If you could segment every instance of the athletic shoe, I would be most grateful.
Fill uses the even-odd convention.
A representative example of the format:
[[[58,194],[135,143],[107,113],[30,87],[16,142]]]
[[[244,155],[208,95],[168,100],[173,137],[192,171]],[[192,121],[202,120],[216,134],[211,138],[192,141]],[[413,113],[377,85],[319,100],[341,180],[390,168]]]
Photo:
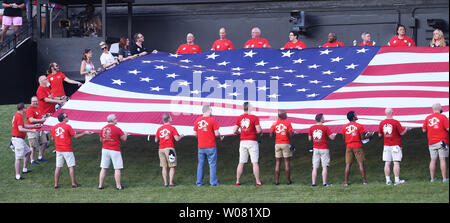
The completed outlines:
[[[35,166],[39,165],[39,163],[35,161],[34,161],[30,163],[34,166]]]
[[[437,177],[435,178],[431,180],[430,179],[430,183],[433,183],[437,180],[439,179]]]
[[[280,184],[278,182],[274,182],[274,185],[278,186]]]
[[[388,181],[387,180],[386,185],[392,185],[392,181]]]
[[[98,190],[103,190],[105,188],[103,187],[97,187]]]
[[[59,188],[59,186],[55,186],[52,188],[57,189]]]
[[[53,150],[52,153],[56,153],[56,150]],[[47,146],[47,148],[48,148],[48,147]]]
[[[344,183],[343,186],[345,187],[349,186],[349,184]]]
[[[364,184],[362,185],[368,185],[370,183],[367,181],[362,183]]]
[[[19,179],[15,178],[13,179],[18,180],[24,180],[26,178],[20,177]]]
[[[288,184],[286,185],[290,185],[294,183],[293,181],[290,181],[286,183]]]
[[[332,184],[323,184],[323,187],[328,187],[332,186]]]
[[[235,186],[238,187],[242,184],[240,183],[235,183]]]
[[[394,185],[399,185],[405,183],[405,180],[401,180],[397,182],[396,181]]]
[[[127,187],[124,186],[122,186],[118,188],[115,189],[118,190],[123,190]]]
[[[441,181],[444,183],[448,183],[449,182],[449,178],[446,179]]]
[[[256,184],[257,187],[264,185],[264,182],[260,181],[262,182]]]
[[[311,187],[316,187],[318,185],[314,184],[311,184]]]
[[[49,161],[43,158],[42,158],[37,160],[40,162],[47,162]]]
[[[31,170],[27,170],[27,172],[23,172],[22,170],[22,174],[26,174],[32,172]]]

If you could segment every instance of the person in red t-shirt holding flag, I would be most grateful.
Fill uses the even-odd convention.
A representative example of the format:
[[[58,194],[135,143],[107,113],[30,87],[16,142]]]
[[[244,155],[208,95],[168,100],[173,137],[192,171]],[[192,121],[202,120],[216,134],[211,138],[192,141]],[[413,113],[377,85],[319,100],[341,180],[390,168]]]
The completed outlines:
[[[437,103],[432,106],[432,108],[434,113],[426,117],[422,128],[423,132],[427,132],[428,142],[431,160],[429,166],[431,179],[430,182],[434,183],[437,179],[435,176],[436,162],[439,157],[440,163],[441,173],[443,178],[442,182],[446,183],[450,182],[446,175],[446,171],[447,167],[446,160],[449,154],[449,120],[446,116],[442,114],[442,109],[441,104]]]
[[[386,184],[391,186],[392,182],[390,176],[390,166],[393,161],[394,163],[394,167],[395,185],[402,184],[406,181],[400,179],[400,163],[402,159],[401,137],[410,129],[404,128],[399,121],[393,119],[393,110],[390,108],[385,108],[386,119],[382,121],[379,125],[378,135],[380,138],[384,136],[383,160],[385,164],[384,170],[386,179]]]
[[[331,186],[331,184],[328,184],[327,178],[328,172],[328,168],[330,164],[330,155],[328,145],[327,138],[334,140],[337,133],[331,133],[331,131],[328,127],[324,125],[325,120],[323,114],[321,113],[315,116],[316,124],[310,127],[308,136],[308,140],[313,142],[313,156],[312,161],[313,165],[312,176],[312,187],[316,187],[316,180],[318,169],[321,162],[322,166],[322,178],[324,187]]]
[[[195,38],[193,34],[192,33],[188,33],[186,38],[186,42],[188,43],[182,44],[180,45],[176,52],[176,54],[186,54],[201,53],[202,51],[200,47],[194,43]]]
[[[366,32],[363,32],[361,36],[362,40],[362,41],[358,46],[375,46],[376,42],[375,41],[371,42],[371,37],[370,33]],[[353,42],[353,46],[357,46],[357,41],[358,40],[354,40]]]
[[[125,142],[127,139],[128,133],[122,131],[117,125],[117,117],[113,114],[107,115],[107,120],[108,124],[101,129],[100,136],[100,140],[102,143],[102,152],[101,163],[100,165],[101,169],[99,177],[99,184],[98,189],[102,190],[105,177],[106,177],[106,173],[112,161],[115,172],[114,176],[116,184],[116,190],[122,190],[126,187],[121,185],[121,169],[123,169],[123,161],[120,148],[121,141]]]
[[[356,113],[353,111],[349,111],[347,114],[347,118],[350,122],[342,127],[341,133],[344,135],[346,146],[346,156],[345,158],[346,162],[345,175],[345,179],[344,186],[348,186],[348,179],[350,172],[350,168],[352,164],[353,160],[353,156],[355,156],[359,165],[360,173],[364,184],[368,184],[365,175],[364,163],[365,159],[361,140],[366,139],[364,127],[360,124],[356,122],[358,119]]]
[[[30,156],[32,165],[38,165],[40,164],[33,159],[35,158],[34,151],[35,149],[39,148],[39,152],[38,159],[39,162],[46,162],[47,160],[43,158],[43,153],[44,155],[45,150],[48,146],[48,142],[47,135],[44,131],[39,131],[39,129],[46,120],[46,116],[43,116],[40,112],[38,104],[39,102],[37,97],[33,96],[31,99],[31,104],[26,111],[26,123],[29,125],[37,124],[37,127],[33,128],[37,130],[37,132],[31,132],[27,133],[28,139],[31,149],[31,154]]]
[[[225,28],[220,28],[219,33],[220,39],[216,40],[213,45],[211,49],[212,50],[216,51],[231,50],[235,49],[233,44],[230,40],[226,39],[226,32]]]
[[[324,46],[321,47],[336,47],[345,46],[345,44],[341,42],[337,41],[337,37],[335,33],[332,32],[328,34],[328,42],[322,45]]]
[[[47,73],[48,73],[47,78],[50,82],[50,86],[53,97],[60,100],[67,100],[67,97],[64,90],[63,81],[64,81],[71,84],[76,84],[81,87],[82,83],[81,82],[69,79],[70,78],[66,77],[64,73],[60,72],[60,68],[58,64],[56,62],[52,62],[49,66]]]
[[[290,159],[293,155],[293,151],[291,151],[291,145],[290,139],[293,135],[293,130],[291,122],[287,121],[287,114],[285,110],[279,110],[278,115],[279,119],[273,123],[270,129],[270,136],[273,137],[274,133],[276,138],[275,143],[275,156],[276,160],[275,173],[275,185],[279,185],[279,177],[280,173],[281,159],[284,158],[285,172],[288,186],[292,183],[290,179]]]
[[[164,182],[164,187],[174,187],[175,185],[173,181],[175,173],[175,168],[177,164],[176,154],[174,146],[174,140],[179,141],[185,136],[183,135],[179,135],[178,130],[170,124],[172,121],[171,115],[167,113],[163,114],[162,118],[164,125],[157,129],[155,137],[155,143],[159,143],[159,153],[160,165],[162,168],[162,175]],[[168,166],[170,168],[169,175],[169,184],[167,178],[167,170]]]
[[[65,102],[63,100],[55,99],[52,93],[50,88],[50,84],[46,76],[44,75],[43,75],[39,77],[39,86],[37,90],[36,95],[38,98],[39,102],[38,104],[39,110],[42,115],[51,116],[55,111],[55,104],[61,104]]]
[[[290,41],[286,43],[284,47],[279,50],[294,49],[299,49],[299,50],[307,48],[304,42],[299,40],[298,39],[299,35],[298,32],[291,31],[289,34],[289,39]]]
[[[269,43],[265,38],[261,38],[260,35],[261,35],[261,31],[258,27],[254,27],[251,32],[252,39],[249,40],[245,43],[244,48],[271,48],[270,44]]]
[[[224,138],[220,136],[219,130],[219,126],[214,118],[211,117],[212,111],[210,105],[204,105],[202,109],[203,116],[197,118],[194,124],[194,134],[198,139],[198,160],[197,175],[196,186],[203,186],[204,168],[204,163],[206,158],[208,161],[210,172],[210,186],[216,186],[220,185],[216,174],[217,154],[217,147],[215,138],[218,137],[222,139]]]
[[[260,170],[258,161],[259,159],[259,145],[257,139],[257,135],[262,134],[262,129],[259,122],[259,118],[251,114],[251,110],[252,108],[248,102],[245,102],[243,105],[244,114],[238,117],[235,123],[233,130],[234,134],[238,135],[240,130],[240,138],[239,159],[239,163],[237,167],[236,181],[235,186],[241,186],[240,179],[244,168],[244,164],[248,162],[248,157],[250,156],[253,168],[253,172],[256,182],[256,186],[262,186],[264,183],[260,179]]]
[[[76,164],[72,146],[71,143],[71,137],[77,139],[85,135],[92,134],[91,132],[85,131],[82,133],[77,134],[67,122],[69,121],[67,114],[63,112],[58,115],[58,120],[60,123],[54,126],[51,132],[51,135],[55,142],[56,154],[56,166],[54,174],[54,189],[58,189],[60,185],[58,185],[61,169],[63,166],[65,161],[69,169],[69,173],[71,180],[72,188],[76,188],[82,186],[76,183],[75,174],[75,170],[74,168]]]
[[[415,47],[416,45],[413,39],[406,35],[406,30],[405,26],[401,25],[398,25],[397,30],[397,35],[391,38],[392,39],[388,42],[388,46],[399,47]]]

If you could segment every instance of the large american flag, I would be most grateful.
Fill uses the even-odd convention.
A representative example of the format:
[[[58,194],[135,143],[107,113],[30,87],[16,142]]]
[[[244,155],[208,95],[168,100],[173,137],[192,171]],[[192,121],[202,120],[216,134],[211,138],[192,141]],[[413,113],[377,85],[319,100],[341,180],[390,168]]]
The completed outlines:
[[[431,105],[440,102],[447,117],[449,108],[449,48],[410,47],[338,47],[336,48],[312,48],[301,50],[251,49],[240,49],[228,51],[212,51],[198,54],[182,55],[160,52],[125,62],[97,76],[89,83],[83,85],[58,112],[46,121],[43,129],[49,129],[58,123],[57,114],[62,111],[69,115],[69,123],[76,131],[87,130],[98,132],[106,123],[106,117],[110,114],[116,114],[119,122],[118,126],[129,133],[139,135],[155,134],[157,129],[162,123],[162,113],[172,113],[173,124],[181,134],[192,135],[194,120],[202,114],[202,104],[211,104],[214,116],[221,127],[220,132],[224,135],[230,135],[237,116],[243,114],[242,103],[248,100],[253,106],[255,115],[259,117],[262,128],[267,131],[275,120],[279,109],[285,109],[296,132],[307,132],[310,126],[315,123],[314,118],[317,113],[324,113],[327,124],[333,132],[339,132],[341,126],[347,123],[346,113],[351,110],[356,111],[359,121],[368,131],[376,131],[379,123],[385,118],[384,111],[387,106],[394,109],[395,118],[408,127],[421,127],[426,116],[432,112]]]

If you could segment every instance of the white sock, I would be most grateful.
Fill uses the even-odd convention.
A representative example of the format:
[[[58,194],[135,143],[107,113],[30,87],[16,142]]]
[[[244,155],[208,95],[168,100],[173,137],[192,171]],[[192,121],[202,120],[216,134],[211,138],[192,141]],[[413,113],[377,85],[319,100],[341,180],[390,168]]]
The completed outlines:
[[[23,172],[28,172],[27,168],[23,168]]]
[[[16,175],[16,179],[19,180],[20,179],[20,175]]]
[[[30,163],[33,163],[34,161],[35,160],[31,160]]]
[[[400,178],[399,177],[395,177],[395,182],[400,182]]]
[[[391,181],[390,176],[386,176],[386,182],[387,182]]]
[[[44,157],[40,156],[39,155],[38,159],[42,159]]]

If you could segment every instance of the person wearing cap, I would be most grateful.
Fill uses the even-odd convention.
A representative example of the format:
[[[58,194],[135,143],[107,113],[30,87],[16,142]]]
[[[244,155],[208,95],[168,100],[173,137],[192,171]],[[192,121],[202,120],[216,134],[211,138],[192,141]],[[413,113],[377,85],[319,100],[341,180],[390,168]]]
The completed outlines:
[[[104,42],[102,42],[98,45],[100,45],[102,52],[102,54],[100,58],[101,66],[102,64],[103,68],[107,70],[112,68],[118,64],[120,62],[116,59],[115,59],[113,55],[109,52],[108,45]]]

